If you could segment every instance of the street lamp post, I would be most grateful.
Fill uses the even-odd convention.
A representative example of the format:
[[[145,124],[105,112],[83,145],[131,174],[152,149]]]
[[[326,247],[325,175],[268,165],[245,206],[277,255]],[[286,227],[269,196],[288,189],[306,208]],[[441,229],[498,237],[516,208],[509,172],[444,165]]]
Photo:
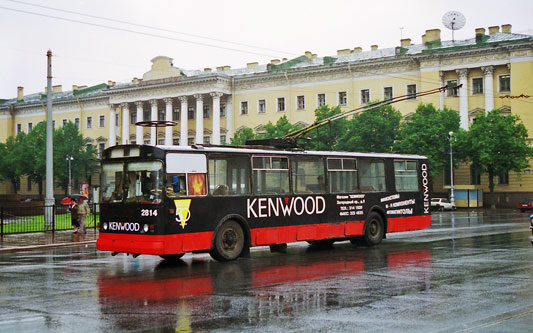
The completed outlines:
[[[449,133],[450,155],[450,191],[450,202],[452,205],[453,207],[455,204],[454,190],[453,173],[453,161],[452,142],[453,133],[451,130]]]
[[[66,159],[68,162],[68,195],[69,195],[73,194],[71,192],[72,188],[71,183],[71,162],[74,158],[70,155],[67,155]]]

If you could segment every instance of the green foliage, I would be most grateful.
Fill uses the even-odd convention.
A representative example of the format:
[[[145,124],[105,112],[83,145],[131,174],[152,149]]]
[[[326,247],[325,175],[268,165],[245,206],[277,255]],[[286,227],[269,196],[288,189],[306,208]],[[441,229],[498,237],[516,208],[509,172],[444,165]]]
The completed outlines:
[[[255,139],[255,135],[252,129],[250,128],[244,127],[246,128],[242,128],[235,132],[233,138],[231,138],[230,143],[232,145],[245,145],[247,140]]]
[[[275,125],[269,121],[264,127],[265,133],[260,135],[256,135],[257,138],[265,138],[263,139],[272,138],[280,138],[288,134],[301,128],[300,126],[290,123],[285,115],[278,119]]]
[[[20,183],[20,177],[21,173],[22,163],[19,153],[22,149],[21,144],[25,136],[25,132],[21,132],[17,137],[9,137],[5,143],[0,143],[0,179],[8,181],[12,184],[16,194],[17,188]]]
[[[417,108],[415,113],[409,121],[402,122],[398,139],[394,145],[394,151],[401,153],[424,155],[428,158],[431,169],[430,175],[432,178],[442,173],[445,166],[449,164],[449,146],[450,144],[449,131],[455,132],[454,136],[461,137],[463,134],[459,127],[460,123],[460,118],[456,111],[448,109],[438,110],[431,104],[420,104]],[[461,160],[465,157],[459,152],[454,152],[454,163]]]
[[[336,146],[336,150],[368,152],[391,152],[394,142],[398,135],[401,118],[401,113],[390,105],[384,105],[363,112],[355,115],[352,119],[348,121],[348,125],[346,131],[341,136],[341,138]]]
[[[503,115],[500,110],[492,110],[488,114],[482,113],[477,115],[462,146],[474,166],[482,173],[487,173],[489,177],[489,184],[490,192],[494,192],[494,176],[513,171],[519,172],[529,165],[528,159],[533,157],[533,149],[527,144],[528,132],[518,116],[512,115]]]
[[[339,119],[324,125],[306,134],[306,138],[310,138],[309,142],[304,146],[308,150],[336,150],[338,144],[343,134],[347,132],[348,124],[348,120],[344,118]],[[326,105],[315,110],[315,121],[317,122],[341,113],[340,107],[338,106],[330,108],[330,107]]]

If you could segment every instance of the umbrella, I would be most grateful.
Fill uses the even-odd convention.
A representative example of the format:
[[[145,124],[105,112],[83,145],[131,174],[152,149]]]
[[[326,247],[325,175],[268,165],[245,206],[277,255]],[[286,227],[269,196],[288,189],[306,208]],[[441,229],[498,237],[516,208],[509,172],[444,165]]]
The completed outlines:
[[[72,203],[74,198],[78,200],[81,199],[88,200],[88,199],[85,195],[79,194],[72,194],[66,197],[61,200],[61,204],[67,205]]]

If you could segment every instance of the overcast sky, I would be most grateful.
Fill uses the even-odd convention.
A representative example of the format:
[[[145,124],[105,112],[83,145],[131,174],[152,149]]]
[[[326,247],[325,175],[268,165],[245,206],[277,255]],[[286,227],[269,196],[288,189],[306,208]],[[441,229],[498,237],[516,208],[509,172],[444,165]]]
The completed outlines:
[[[533,0],[495,0],[399,1],[288,0],[280,1],[226,0],[222,1],[134,0],[0,0],[1,59],[0,64],[0,99],[15,98],[18,86],[23,86],[25,95],[43,91],[46,84],[46,52],[49,48],[53,53],[53,85],[63,85],[63,90],[71,90],[72,85],[94,85],[108,81],[128,82],[149,70],[152,57],[163,55],[173,58],[174,66],[186,69],[199,69],[228,65],[234,68],[245,67],[248,62],[268,63],[271,59],[294,58],[309,50],[319,56],[335,55],[338,49],[362,47],[365,52],[375,43],[381,48],[399,46],[401,37],[411,39],[413,43],[421,43],[421,36],[428,29],[441,29],[442,40],[451,40],[451,32],[442,25],[442,15],[450,10],[459,11],[466,17],[466,26],[454,34],[456,39],[473,38],[475,28],[512,23],[512,32],[533,34],[531,16],[533,12]]]

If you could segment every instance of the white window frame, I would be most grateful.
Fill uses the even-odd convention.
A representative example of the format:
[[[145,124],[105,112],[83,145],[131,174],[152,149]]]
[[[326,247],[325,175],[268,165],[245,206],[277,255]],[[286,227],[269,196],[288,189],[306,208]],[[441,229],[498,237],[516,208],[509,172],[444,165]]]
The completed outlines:
[[[300,110],[299,111],[305,110],[305,95],[297,95],[295,99],[295,106],[296,110]],[[299,98],[302,97],[303,99],[303,106],[301,109],[299,106]]]
[[[348,104],[348,96],[347,91],[343,90],[345,91],[338,91],[337,94],[337,105],[340,106],[347,106]],[[344,103],[341,103],[341,93],[344,93],[345,101]]]
[[[415,97],[411,98],[408,98],[408,100],[412,99],[415,100],[417,99],[416,95],[418,92],[418,85],[415,83],[409,83],[411,84],[406,84],[405,89],[405,95],[407,96],[409,95],[408,91],[408,87],[411,86],[415,86]]]
[[[105,128],[105,115],[99,115],[99,128]],[[102,125],[103,123],[103,127]]]
[[[474,77],[470,78],[470,87],[472,87],[471,90],[471,96],[482,95],[484,95],[485,91],[485,85],[484,78],[482,77]],[[474,92],[474,79],[481,79],[482,88],[482,92],[480,93],[478,93]]]
[[[247,100],[245,101],[241,101],[240,104],[239,113],[241,116],[244,115],[248,115],[249,113],[249,104]],[[246,113],[243,113],[243,108],[244,104],[246,107]]]
[[[267,112],[267,104],[266,99],[259,99],[257,102],[257,113],[260,114],[266,114]],[[261,101],[264,102],[264,106],[263,111],[261,111]]]
[[[74,123],[79,131],[81,128],[81,121],[79,117],[75,117],[74,119]]]
[[[368,104],[370,101],[371,97],[371,90],[370,88],[366,88],[364,89],[360,89],[359,92],[360,105]],[[363,100],[362,95],[363,91],[368,91],[368,100],[367,102],[363,102]]]
[[[320,95],[324,95],[324,103],[323,105],[327,105],[327,94],[325,92],[321,92],[316,94],[316,107],[317,109],[321,107],[322,105],[320,105],[319,97]]]
[[[391,88],[391,93],[392,91],[391,98],[392,100],[394,97],[394,90],[393,86],[383,86],[382,89],[382,100],[386,100],[385,95],[385,89],[387,88]]]
[[[285,112],[286,110],[286,98],[284,97],[277,97],[276,100],[276,111],[279,112]],[[283,110],[281,110],[279,109],[279,105],[280,99],[283,99]]]
[[[509,93],[511,90],[511,82],[510,73],[503,73],[505,74],[500,74],[497,76],[498,92],[499,93]],[[503,91],[501,90],[501,86],[500,81],[501,83],[501,77],[504,76],[509,76],[509,90]]]
[[[33,129],[33,124],[34,123],[30,122],[28,124],[28,133],[30,133]]]
[[[455,95],[451,95],[453,89],[447,89],[445,96],[446,97],[453,97],[451,98],[457,97],[459,96],[459,92],[457,88],[456,90],[456,94]],[[450,82],[455,81],[456,87],[458,86],[459,82],[457,78],[453,79],[449,79],[445,81],[446,85],[449,85]]]
[[[87,116],[86,119],[86,127],[87,129],[91,129],[92,127],[92,116]]]
[[[17,123],[17,135],[21,133],[22,131],[22,125],[21,123]]]

